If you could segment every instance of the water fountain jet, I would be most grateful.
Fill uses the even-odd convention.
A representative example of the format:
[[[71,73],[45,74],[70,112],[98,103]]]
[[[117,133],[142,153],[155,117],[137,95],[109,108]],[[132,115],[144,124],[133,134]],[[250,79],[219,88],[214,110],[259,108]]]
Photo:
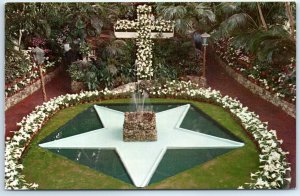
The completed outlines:
[[[123,141],[129,142],[132,141],[156,141],[157,139],[156,121],[155,114],[151,109],[150,107],[145,108],[145,99],[149,97],[148,93],[144,90],[140,90],[142,91],[142,93],[140,92],[139,87],[139,82],[137,85],[138,92],[133,93],[132,98],[133,103],[135,107],[135,111],[133,112],[126,112],[124,113],[125,117],[124,116],[123,133]]]

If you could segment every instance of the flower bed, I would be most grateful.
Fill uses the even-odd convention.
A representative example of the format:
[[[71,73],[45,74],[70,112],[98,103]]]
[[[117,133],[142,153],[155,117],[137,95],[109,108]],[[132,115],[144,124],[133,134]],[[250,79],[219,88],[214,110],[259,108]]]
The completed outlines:
[[[24,60],[26,64],[26,70],[22,71],[25,73],[17,72],[16,71],[15,76],[13,76],[14,80],[11,82],[7,84],[5,84],[5,98],[11,97],[12,96],[18,93],[28,86],[34,83],[38,80],[39,80],[39,72],[38,65],[30,60],[31,58],[30,54],[31,50],[31,49],[27,50],[21,50],[21,52],[24,56],[25,58]],[[48,69],[54,67],[56,62],[54,61],[49,61],[49,59],[47,56],[45,63],[45,64],[42,69],[43,73],[47,73],[50,69]],[[15,58],[17,57],[13,57],[11,58]]]
[[[16,93],[8,97],[6,97],[5,102],[5,110],[6,110],[23,100],[27,97],[32,94],[36,91],[41,88],[41,82],[39,78],[38,78],[23,88],[18,90]],[[48,83],[62,71],[62,66],[61,66],[59,67],[58,67],[54,70],[50,72],[50,69],[49,71],[44,77],[45,83]]]
[[[221,106],[230,112],[255,139],[260,149],[260,154],[259,158],[260,164],[260,169],[251,176],[252,181],[241,186],[252,189],[284,188],[285,185],[290,182],[290,178],[286,178],[286,175],[290,170],[289,164],[286,159],[287,152],[283,151],[280,146],[283,140],[278,140],[276,134],[275,130],[268,131],[267,123],[259,121],[259,116],[252,112],[248,111],[248,108],[243,106],[239,101],[226,96],[222,96],[219,91],[211,90],[210,88],[206,89],[199,88],[189,82],[178,82],[172,81],[165,84],[155,83],[151,86],[147,88],[151,97],[165,98],[172,97],[208,102],[214,103]],[[104,99],[121,98],[130,97],[132,91],[124,92],[104,90],[105,91],[89,91],[76,94],[67,94],[54,98],[40,106],[37,106],[34,111],[25,117],[18,123],[21,127],[12,138],[6,141],[5,158],[5,189],[34,189],[38,187],[38,184],[26,182],[24,176],[20,174],[24,168],[20,161],[22,154],[34,135],[38,132],[51,116],[52,116],[58,111],[65,108],[82,103],[99,101]]]
[[[235,49],[230,43],[230,39],[219,39],[215,44],[216,52],[221,59],[225,62],[233,69],[238,73],[242,75],[252,82],[258,85],[271,93],[278,98],[289,102],[295,104],[296,102],[296,66],[294,62],[281,68],[277,68],[267,63],[255,62],[252,56],[244,52],[242,48]]]
[[[286,101],[275,96],[264,88],[252,82],[239,73],[235,71],[235,70],[228,66],[222,61],[217,57],[216,58],[228,74],[245,87],[253,93],[258,95],[262,98],[281,108],[281,109],[294,118],[296,118],[296,106],[292,103]]]

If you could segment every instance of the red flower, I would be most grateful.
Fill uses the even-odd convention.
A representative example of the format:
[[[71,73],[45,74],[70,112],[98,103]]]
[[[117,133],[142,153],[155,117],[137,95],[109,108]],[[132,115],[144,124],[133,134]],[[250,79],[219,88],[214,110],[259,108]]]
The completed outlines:
[[[38,37],[36,37],[32,39],[32,44],[34,47],[41,46],[45,45],[46,41],[45,43],[45,39]]]

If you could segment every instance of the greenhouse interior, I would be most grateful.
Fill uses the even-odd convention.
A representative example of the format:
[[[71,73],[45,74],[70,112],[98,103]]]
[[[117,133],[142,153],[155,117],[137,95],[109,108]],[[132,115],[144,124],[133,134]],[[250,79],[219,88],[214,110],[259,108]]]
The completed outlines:
[[[4,189],[9,190],[170,190],[181,190],[292,189],[296,188],[296,2],[152,2],[47,2],[10,2],[5,4],[5,104]]]

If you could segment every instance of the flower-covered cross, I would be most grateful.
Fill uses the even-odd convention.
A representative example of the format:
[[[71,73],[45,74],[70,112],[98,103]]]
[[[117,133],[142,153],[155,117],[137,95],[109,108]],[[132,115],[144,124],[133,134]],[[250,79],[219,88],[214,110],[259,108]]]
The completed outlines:
[[[119,38],[136,38],[137,52],[137,58],[135,64],[137,67],[137,80],[144,79],[149,79],[153,76],[152,59],[153,55],[152,54],[152,48],[154,44],[151,38],[166,38],[173,37],[174,23],[173,21],[159,20],[155,20],[152,18],[153,16],[151,13],[151,6],[145,5],[139,5],[137,8],[137,20],[133,21],[127,20],[118,20],[114,27],[115,29],[115,36]],[[124,30],[128,32],[117,32],[121,30]]]

